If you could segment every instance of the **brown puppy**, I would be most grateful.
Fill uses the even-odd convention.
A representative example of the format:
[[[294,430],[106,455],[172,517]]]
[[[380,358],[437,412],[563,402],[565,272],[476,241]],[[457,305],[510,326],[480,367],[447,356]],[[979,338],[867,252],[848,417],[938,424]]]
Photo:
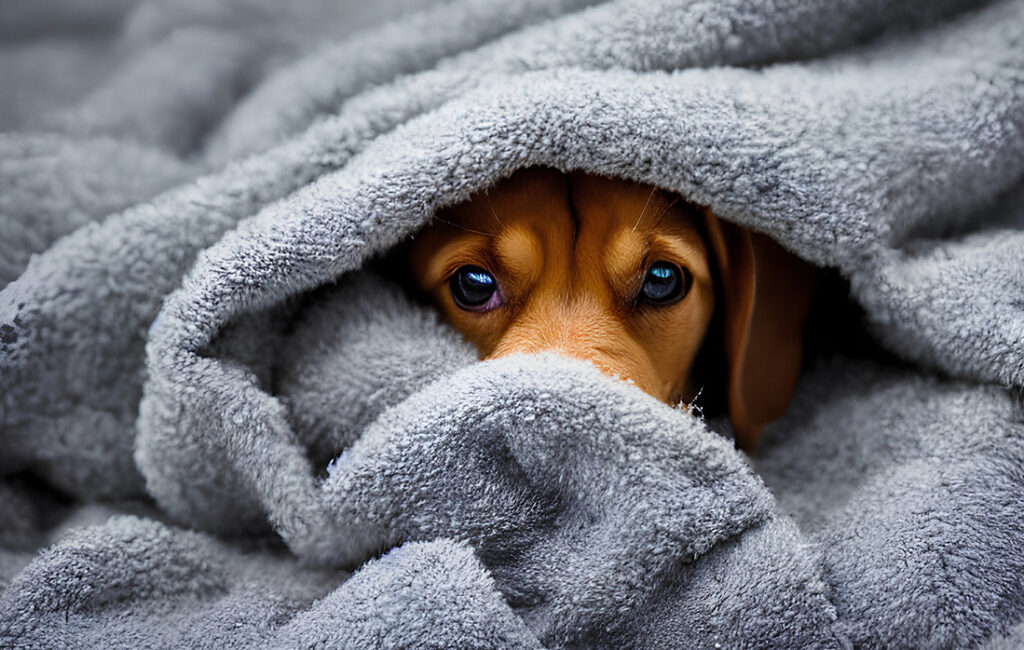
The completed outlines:
[[[591,361],[606,373],[630,381],[669,405],[692,400],[697,389],[692,372],[717,306],[721,311],[723,351],[728,367],[728,409],[741,447],[754,448],[762,425],[785,412],[799,371],[801,352],[800,332],[813,289],[813,276],[806,267],[767,238],[749,234],[682,200],[678,195],[628,181],[575,173],[569,175],[547,168],[524,169],[465,203],[437,214],[434,224],[415,238],[410,251],[410,264],[416,285],[434,299],[450,322],[488,358],[549,350]]]

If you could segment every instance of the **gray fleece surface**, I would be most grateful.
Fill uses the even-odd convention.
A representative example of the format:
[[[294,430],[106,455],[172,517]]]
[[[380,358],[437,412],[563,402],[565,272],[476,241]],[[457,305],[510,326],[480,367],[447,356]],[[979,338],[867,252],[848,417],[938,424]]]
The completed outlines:
[[[0,607],[0,647],[240,647],[451,648],[1020,647],[1024,617],[1024,1],[483,0],[342,2],[63,0],[44,12],[31,2],[0,6],[0,84],[22,92],[0,94]],[[531,164],[624,177],[674,190],[733,222],[770,235],[793,252],[842,276],[863,320],[844,323],[867,337],[866,348],[835,345],[811,353],[791,407],[752,457],[734,449],[727,421],[665,405],[582,362],[542,354],[480,363],[459,336],[367,264],[429,223],[433,213]]]

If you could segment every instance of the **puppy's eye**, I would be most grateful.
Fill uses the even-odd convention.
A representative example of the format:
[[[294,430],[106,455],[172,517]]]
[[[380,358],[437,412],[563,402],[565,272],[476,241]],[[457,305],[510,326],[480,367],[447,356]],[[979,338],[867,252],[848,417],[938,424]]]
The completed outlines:
[[[666,261],[657,261],[647,270],[640,293],[640,298],[649,303],[657,305],[667,305],[680,299],[688,292],[691,280],[689,274],[674,264]]]
[[[498,284],[494,276],[486,270],[477,266],[468,265],[458,268],[449,281],[449,288],[454,301],[461,309],[476,311],[484,311],[497,307],[500,303]]]

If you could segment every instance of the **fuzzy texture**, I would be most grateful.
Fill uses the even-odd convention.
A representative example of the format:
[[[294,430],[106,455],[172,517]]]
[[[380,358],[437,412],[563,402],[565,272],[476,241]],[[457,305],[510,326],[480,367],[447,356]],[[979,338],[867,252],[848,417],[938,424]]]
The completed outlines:
[[[0,647],[176,647],[1016,647],[1024,615],[1024,414],[1024,2],[911,1],[454,0],[409,11],[411,1],[348,2],[65,0],[59,19],[22,4],[0,7],[0,79],[25,88],[0,102],[0,308]],[[661,403],[581,362],[545,355],[476,363],[474,352],[431,311],[364,266],[426,225],[435,210],[458,202],[524,166],[541,164],[629,178],[669,188],[845,277],[871,336],[869,351],[812,354],[788,415],[767,430],[763,450],[751,459],[733,449],[728,424]]]

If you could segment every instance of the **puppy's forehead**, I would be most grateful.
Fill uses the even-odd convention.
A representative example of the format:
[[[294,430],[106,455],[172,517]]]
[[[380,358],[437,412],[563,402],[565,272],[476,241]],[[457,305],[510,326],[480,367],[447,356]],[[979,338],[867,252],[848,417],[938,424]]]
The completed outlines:
[[[679,197],[670,193],[647,185],[623,179],[602,177],[574,171],[570,178],[571,198],[573,204],[579,213],[596,219],[617,229],[627,226],[633,232],[652,226]]]
[[[521,170],[490,188],[474,194],[469,201],[442,211],[440,216],[461,226],[490,234],[497,234],[507,226],[552,223],[571,216],[569,188],[566,175],[554,169],[537,167]]]
[[[527,237],[539,237],[544,240],[565,235],[580,237],[593,245],[614,247],[621,255],[634,256],[640,253],[642,244],[655,230],[688,238],[699,237],[694,221],[692,208],[675,194],[633,181],[593,175],[581,172],[563,173],[554,169],[537,167],[520,170],[491,188],[477,193],[469,201],[438,213],[441,218],[474,233],[501,239],[510,235],[520,243]]]

